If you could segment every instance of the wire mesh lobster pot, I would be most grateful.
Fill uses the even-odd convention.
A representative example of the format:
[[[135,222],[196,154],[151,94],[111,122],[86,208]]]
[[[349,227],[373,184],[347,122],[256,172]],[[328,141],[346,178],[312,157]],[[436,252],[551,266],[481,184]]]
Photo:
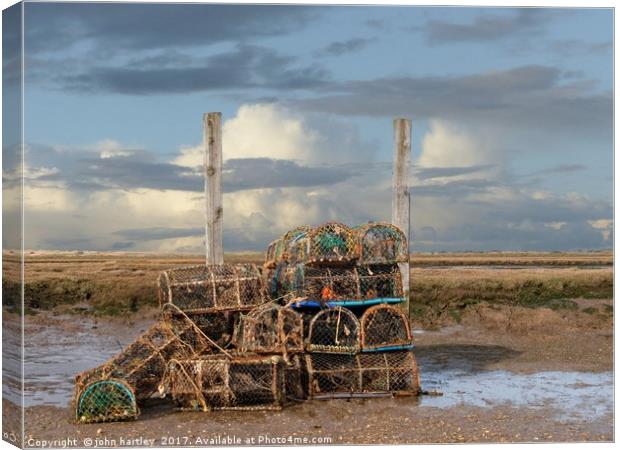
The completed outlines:
[[[397,265],[349,267],[315,267],[304,265],[300,265],[287,269],[283,288],[297,296],[324,303],[332,301],[359,304],[373,300],[377,302],[401,302],[403,297],[402,276]]]
[[[361,347],[363,352],[394,350],[413,347],[413,341],[410,327],[408,319],[404,312],[399,308],[385,304],[380,304],[369,308],[365,311],[360,320],[361,326]]]
[[[167,366],[168,361],[174,358],[189,358],[198,353],[210,350],[211,346],[193,322],[184,317],[176,316],[157,323],[150,328],[118,355],[98,367],[81,373],[75,379],[74,405],[76,413],[76,420],[83,423],[133,419],[138,415],[137,402],[147,398],[155,393]]]
[[[265,266],[272,266],[276,264],[276,249],[281,239],[277,239],[268,245],[265,257]]]
[[[196,325],[200,330],[204,334],[221,347],[225,347],[231,342],[235,329],[240,317],[241,313],[236,311],[215,311],[213,312],[192,314],[188,316]]]
[[[305,237],[312,227],[303,225],[288,231],[280,238],[273,242],[273,260],[276,264],[282,260],[289,262],[291,259],[291,252],[295,253],[292,255],[293,259],[300,257],[296,253],[297,248],[293,242]]]
[[[385,264],[389,264],[408,261],[408,247],[407,238],[403,232],[397,227],[388,223],[369,223],[355,228],[356,237],[358,242],[359,254],[358,264],[364,265]]]
[[[139,409],[136,401],[136,397],[133,388],[122,380],[114,379],[103,379],[85,385],[79,396],[75,401],[76,420],[83,423],[104,422],[130,420],[136,419],[139,414]]]
[[[257,266],[252,264],[226,264],[224,265],[205,265],[185,267],[166,271],[161,274],[158,281],[160,304],[170,303],[175,305],[187,314],[229,310],[247,310],[266,302],[266,294],[264,281]]]
[[[248,354],[230,355],[216,355],[184,360],[174,360],[170,362],[160,390],[169,394],[181,409],[208,411],[228,409],[249,410],[259,410],[280,409],[285,402],[286,368],[282,356],[261,356]]]
[[[259,307],[242,316],[239,325],[236,330],[234,342],[237,349],[243,352],[262,353],[281,353],[286,354],[303,352],[304,348],[303,337],[303,323],[302,316],[291,308],[272,304]]]
[[[345,225],[337,222],[328,222],[317,227],[308,232],[307,241],[307,254],[303,262],[311,264],[350,263],[356,260],[358,256],[358,249],[354,231]]]
[[[360,324],[358,320],[350,310],[340,307],[334,307],[321,310],[310,320],[306,348],[310,352],[335,353],[347,353],[352,354],[360,351]]]
[[[420,389],[418,368],[413,354],[409,351],[398,351],[379,353],[363,353],[355,355],[343,355],[312,353],[305,356],[307,369],[309,398],[316,399],[358,397],[367,397],[387,395],[415,395],[419,393]]]

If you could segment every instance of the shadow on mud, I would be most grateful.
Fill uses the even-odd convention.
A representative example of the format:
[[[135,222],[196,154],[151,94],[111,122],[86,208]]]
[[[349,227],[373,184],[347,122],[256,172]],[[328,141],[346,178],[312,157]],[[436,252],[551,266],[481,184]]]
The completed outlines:
[[[458,370],[463,372],[472,373],[485,370],[490,365],[506,359],[514,358],[522,353],[502,346],[494,345],[442,344],[440,345],[430,345],[418,346],[414,351],[421,373],[436,372],[451,370]]]

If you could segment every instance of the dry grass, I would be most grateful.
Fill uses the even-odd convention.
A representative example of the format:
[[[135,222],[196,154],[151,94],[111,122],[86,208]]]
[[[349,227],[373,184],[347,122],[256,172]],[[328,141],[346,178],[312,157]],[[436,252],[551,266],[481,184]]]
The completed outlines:
[[[484,303],[533,307],[544,307],[552,309],[578,309],[578,304],[574,299],[609,299],[613,297],[613,271],[611,267],[605,266],[597,268],[556,267],[522,268],[465,268],[461,267],[443,268],[414,268],[411,273],[410,290],[410,310],[413,317],[425,321],[441,321],[447,314],[458,322],[462,313],[470,307]],[[613,310],[609,309],[604,310],[611,314]]]
[[[438,317],[447,313],[457,317],[467,305],[488,302],[557,308],[571,307],[572,298],[611,298],[613,289],[612,256],[610,252],[587,253],[506,253],[426,254],[414,255],[412,262],[411,291],[411,311],[414,317]],[[72,312],[109,315],[118,315],[157,305],[156,279],[160,272],[171,267],[204,263],[202,255],[162,255],[130,253],[58,252],[27,252],[25,262],[25,302],[27,312],[62,307]],[[15,254],[5,253],[3,269],[3,304],[14,310],[19,306],[19,260]],[[225,254],[226,262],[263,262],[261,253]]]
[[[482,253],[478,252],[458,253],[413,253],[411,260],[412,267],[440,266],[478,266],[482,265],[501,266],[590,266],[613,265],[613,251],[597,251],[595,252],[489,252]]]

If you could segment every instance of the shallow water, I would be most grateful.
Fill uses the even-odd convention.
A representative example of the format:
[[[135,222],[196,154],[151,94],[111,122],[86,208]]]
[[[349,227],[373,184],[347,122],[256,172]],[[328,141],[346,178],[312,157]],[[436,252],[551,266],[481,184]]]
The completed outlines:
[[[557,411],[556,418],[563,420],[595,420],[613,411],[613,373],[568,372],[550,371],[527,374],[517,374],[502,370],[468,373],[456,369],[439,373],[422,372],[421,381],[425,389],[443,391],[443,397],[425,396],[421,399],[421,405],[446,408],[461,405],[488,407],[509,405],[510,406],[534,408],[552,408]]]
[[[45,326],[26,325],[24,352],[25,358],[24,365],[25,383],[24,406],[44,405],[65,406],[69,404],[73,395],[74,377],[82,371],[98,366],[116,354],[133,341],[147,327],[143,324],[130,331],[118,330],[118,326],[110,327],[111,333],[93,332],[98,324],[92,319],[74,316],[66,316],[67,321],[79,321],[79,331],[68,331],[55,325]],[[19,376],[12,375],[8,379],[15,387],[8,387],[9,399],[19,402]]]
[[[417,348],[415,352],[421,374],[422,389],[443,391],[443,396],[422,396],[419,402],[410,402],[411,408],[422,406],[446,408],[462,405],[489,407],[509,405],[518,407],[537,408],[553,408],[559,420],[593,421],[613,411],[613,372],[600,373],[548,371],[529,374],[515,373],[503,370],[486,370],[488,364],[517,356],[517,352],[498,346],[464,345],[433,345]],[[42,405],[67,406],[73,394],[73,379],[77,373],[100,364],[117,353],[147,326],[135,327],[135,333],[127,334],[122,339],[111,333],[92,332],[93,323],[87,319],[80,319],[80,331],[68,331],[54,325],[30,327],[26,336],[24,371],[28,380],[24,400],[26,406]],[[5,397],[19,403],[19,376],[10,376],[4,387]]]

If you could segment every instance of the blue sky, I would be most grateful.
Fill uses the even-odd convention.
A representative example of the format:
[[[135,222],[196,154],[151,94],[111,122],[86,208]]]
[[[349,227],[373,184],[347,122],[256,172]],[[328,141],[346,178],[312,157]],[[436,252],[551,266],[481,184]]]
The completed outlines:
[[[202,112],[215,110],[223,112],[225,172],[225,245],[228,250],[263,249],[269,241],[295,225],[338,219],[350,224],[389,218],[392,117],[403,116],[413,118],[413,166],[410,179],[413,195],[413,250],[561,250],[612,246],[612,87],[613,13],[611,9],[543,9],[353,6],[341,7],[31,3],[25,5],[26,246],[32,248],[113,250],[202,251],[202,205],[200,173]]]

